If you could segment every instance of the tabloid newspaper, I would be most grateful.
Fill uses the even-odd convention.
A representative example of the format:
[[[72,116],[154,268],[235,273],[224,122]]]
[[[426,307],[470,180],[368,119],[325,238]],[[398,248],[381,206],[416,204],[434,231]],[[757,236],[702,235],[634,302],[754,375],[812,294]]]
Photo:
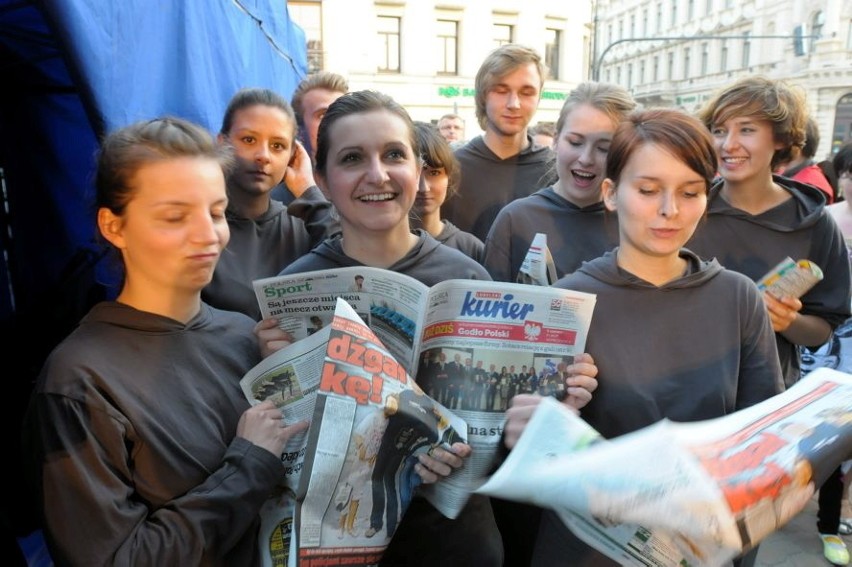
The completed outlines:
[[[551,400],[544,400],[507,459],[478,492],[553,509],[577,536],[624,566],[720,566],[749,549],[800,512],[827,476],[852,454],[852,375],[819,368],[783,393],[754,406],[720,418],[692,423],[677,423],[665,420],[636,432],[606,441],[581,419]]]
[[[384,497],[371,490],[370,477],[351,479],[349,492],[343,474],[324,476],[317,486],[335,486],[312,500],[313,482],[319,457],[324,468],[327,454],[344,455],[362,436],[357,427],[362,421],[354,408],[381,417],[393,382],[401,382],[403,376],[415,376],[420,387],[473,450],[464,467],[437,484],[416,488],[440,511],[453,519],[490,471],[501,435],[507,401],[517,393],[535,391],[559,397],[565,390],[564,366],[584,348],[596,296],[559,289],[473,280],[449,280],[429,288],[411,277],[381,269],[361,267],[320,271],[255,281],[255,288],[264,317],[278,317],[282,327],[292,334],[297,341],[265,360],[242,379],[243,390],[250,400],[272,399],[283,408],[288,420],[313,419],[308,434],[292,440],[282,457],[288,467],[285,489],[264,510],[261,543],[268,565],[282,565],[288,556],[292,565],[298,556],[304,565],[326,565],[327,547],[347,556],[347,564],[374,564],[390,539],[394,520],[370,523],[374,503]],[[340,318],[341,303],[375,335],[375,350],[387,353],[382,360],[399,362],[395,381],[383,376],[383,389],[378,390],[369,372],[359,380],[327,377],[336,329],[329,328]],[[330,493],[338,494],[340,506],[353,493],[360,496],[346,520],[334,515],[333,532],[306,521],[307,510],[315,517]],[[383,498],[401,508],[405,461],[394,464],[398,495]],[[368,460],[383,460],[376,436],[362,450]],[[356,390],[366,403],[352,402]],[[329,392],[323,385],[335,385],[337,392]],[[406,378],[407,389],[416,387]]]
[[[795,261],[791,258],[787,257],[756,282],[759,289],[768,292],[776,297],[790,297],[799,298],[806,293],[824,277],[821,269],[814,263],[807,260],[801,260]]]

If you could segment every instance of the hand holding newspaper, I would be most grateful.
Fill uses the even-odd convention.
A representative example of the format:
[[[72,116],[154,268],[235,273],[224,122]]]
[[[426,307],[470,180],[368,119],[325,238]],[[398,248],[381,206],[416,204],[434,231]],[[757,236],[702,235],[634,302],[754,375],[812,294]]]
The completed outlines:
[[[760,291],[765,291],[778,298],[783,297],[799,298],[806,293],[823,278],[822,270],[815,264],[807,260],[796,261],[787,257],[756,283]]]
[[[447,516],[453,518],[463,509],[472,492],[490,471],[501,438],[505,409],[514,394],[536,392],[558,396],[565,390],[564,368],[575,355],[583,352],[595,302],[595,295],[556,288],[476,280],[446,280],[430,288],[408,276],[391,271],[363,266],[325,270],[258,280],[254,284],[263,317],[278,317],[281,328],[291,333],[298,342],[310,345],[320,331],[310,334],[310,329],[327,322],[338,298],[346,299],[386,348],[431,397],[467,422],[467,438],[473,452],[462,468],[443,481],[420,489]]]
[[[477,492],[554,509],[570,529],[590,545],[624,565],[683,566],[720,565],[749,549],[801,511],[816,489],[852,452],[852,375],[820,368],[783,393],[752,407],[721,418],[693,423],[675,423],[665,420],[645,429],[611,440],[603,440],[586,423],[551,400],[544,400],[505,463]]]

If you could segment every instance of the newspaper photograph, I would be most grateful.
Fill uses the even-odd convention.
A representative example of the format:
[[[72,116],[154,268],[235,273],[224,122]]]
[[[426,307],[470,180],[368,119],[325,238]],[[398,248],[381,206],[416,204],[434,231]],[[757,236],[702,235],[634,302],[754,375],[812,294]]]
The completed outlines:
[[[583,352],[595,304],[594,294],[524,284],[471,280],[447,280],[429,288],[409,276],[377,268],[358,267],[319,271],[254,281],[262,316],[279,318],[281,328],[297,337],[307,337],[312,317],[332,312],[337,298],[344,298],[429,396],[467,422],[467,439],[474,451],[465,466],[437,485],[424,487],[424,496],[453,519],[461,512],[471,493],[490,471],[501,436],[505,410],[514,394],[536,392],[562,399],[566,393],[567,368],[575,355]]]
[[[439,447],[449,448],[454,442],[466,442],[466,423],[425,394],[346,301],[340,299],[331,322],[326,352],[319,375],[319,386],[296,498],[296,514],[291,543],[296,551],[289,564],[302,566],[349,565],[376,565],[390,541],[421,481],[415,470],[418,454]]]
[[[580,418],[551,400],[544,400],[505,462],[477,492],[553,509],[577,536],[622,565],[685,566],[722,565],[752,547],[800,512],[825,478],[852,454],[852,376],[829,369],[818,369],[785,392],[756,405],[721,418],[692,423],[676,423],[665,420],[641,430],[610,440],[604,440]]]

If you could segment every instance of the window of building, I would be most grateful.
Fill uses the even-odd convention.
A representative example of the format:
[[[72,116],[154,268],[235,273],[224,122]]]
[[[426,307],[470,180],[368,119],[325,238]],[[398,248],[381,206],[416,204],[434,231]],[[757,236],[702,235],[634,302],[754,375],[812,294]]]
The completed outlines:
[[[694,16],[695,0],[687,0],[687,22],[689,22],[693,20]]]
[[[398,73],[401,71],[400,60],[400,38],[401,18],[390,16],[377,16],[378,44],[378,54],[379,58],[378,71],[390,73]]]
[[[709,16],[712,15],[713,11],[713,0],[706,0],[705,3],[705,15]]]
[[[702,44],[701,65],[701,75],[704,76],[708,74],[709,66],[709,45],[706,41]]]
[[[663,8],[662,2],[658,2],[656,5],[656,17],[655,22],[656,28],[656,32],[661,32],[662,28]]]
[[[672,0],[671,7],[671,26],[674,27],[676,26],[678,18],[678,0]]]
[[[746,31],[743,35],[746,36],[743,42],[742,50],[741,67],[745,68],[749,67],[750,57],[750,49],[751,45],[749,35],[750,37],[750,32]]]
[[[633,64],[631,63],[627,65],[627,88],[632,88],[633,86]]]
[[[610,22],[607,26],[607,44],[612,44],[613,42],[613,26]]]
[[[625,37],[624,34],[624,20],[620,18],[618,21],[618,34],[617,39],[622,39]]]
[[[659,73],[659,56],[655,55],[652,61],[652,82],[656,83],[660,80]]]
[[[514,26],[510,24],[498,23],[493,23],[493,42],[495,48],[506,44],[513,43],[513,38]]]
[[[635,14],[631,14],[629,18],[629,37],[633,38],[636,37],[636,31],[635,27],[636,23],[636,18]]]
[[[815,41],[822,36],[822,31],[824,26],[825,20],[824,12],[818,10],[813,16],[811,20],[811,29],[809,35],[816,36],[814,39],[814,37],[810,38],[810,45],[809,52],[813,54]]]
[[[720,56],[720,72],[726,72],[728,63],[728,47],[725,41],[723,40],[721,45]]]
[[[847,25],[848,30],[847,31],[847,42],[846,49],[848,50],[852,50],[852,20],[850,20]]]
[[[686,79],[690,78],[691,56],[691,48],[684,48],[683,71],[683,78]]]
[[[616,80],[617,84],[622,84],[622,69],[621,65],[617,65],[616,68],[615,74],[616,76]]]
[[[674,53],[670,51],[667,55],[667,79],[671,81],[674,77]]]
[[[639,65],[639,69],[638,80],[637,84],[641,85],[645,83],[645,73],[646,63],[645,59],[641,59]]]
[[[439,20],[437,22],[437,30],[438,52],[440,59],[438,67],[438,73],[446,75],[456,75],[458,72],[458,21],[452,20]]]
[[[559,57],[561,46],[561,30],[551,28],[547,28],[545,32],[546,33],[545,50],[545,63],[549,70],[549,77],[554,80],[559,80],[560,76],[559,69],[560,62]]]
[[[607,68],[606,73],[606,82],[610,83],[611,81],[611,69],[609,68]]]
[[[647,8],[643,8],[642,13],[642,33],[643,37],[647,36],[649,31],[648,24],[648,18],[649,16]]]
[[[313,74],[323,69],[322,29],[321,2],[288,2],[288,12],[293,21],[297,23],[305,32],[306,40],[308,73]]]

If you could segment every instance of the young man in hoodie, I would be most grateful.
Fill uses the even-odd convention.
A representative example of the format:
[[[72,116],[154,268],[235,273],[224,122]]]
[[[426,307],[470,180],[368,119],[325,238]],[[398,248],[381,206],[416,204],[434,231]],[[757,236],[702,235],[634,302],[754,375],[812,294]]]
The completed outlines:
[[[443,207],[443,216],[463,231],[470,232],[484,241],[492,223],[503,206],[518,198],[527,196],[552,182],[553,175],[549,173],[552,152],[550,148],[537,145],[528,132],[528,127],[537,109],[547,71],[539,54],[530,48],[515,44],[506,44],[492,51],[481,65],[475,80],[476,116],[484,133],[456,150],[455,154],[461,165],[461,180],[456,197],[447,201]]]

